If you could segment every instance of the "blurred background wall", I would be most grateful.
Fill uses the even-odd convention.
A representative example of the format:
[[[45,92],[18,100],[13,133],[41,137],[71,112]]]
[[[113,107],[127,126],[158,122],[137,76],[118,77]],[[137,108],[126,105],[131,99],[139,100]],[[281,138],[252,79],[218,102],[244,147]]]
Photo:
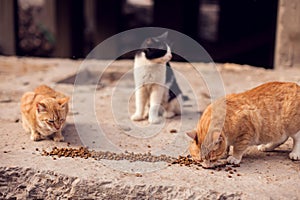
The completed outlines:
[[[200,43],[208,52],[216,62],[232,62],[242,64],[247,64],[267,68],[281,68],[299,66],[300,60],[300,6],[299,0],[193,0],[186,1],[182,0],[57,0],[0,0],[0,54],[7,55],[52,57],[83,58],[100,42],[115,34],[129,29],[148,26],[154,26],[174,29],[191,37]],[[126,41],[121,41],[122,45],[113,47],[114,51],[119,51],[122,46],[128,46],[134,42],[133,38]],[[133,54],[128,53],[120,58],[132,58]],[[195,52],[194,61],[201,61]],[[182,61],[181,56],[175,56],[175,60]]]

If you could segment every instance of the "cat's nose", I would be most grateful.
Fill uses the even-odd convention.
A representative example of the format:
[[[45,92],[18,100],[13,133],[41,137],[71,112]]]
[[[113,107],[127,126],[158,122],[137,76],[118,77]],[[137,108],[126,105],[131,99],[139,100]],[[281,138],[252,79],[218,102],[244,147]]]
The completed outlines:
[[[168,57],[169,60],[171,60],[172,56],[172,54],[169,54]]]
[[[203,162],[201,164],[203,168],[210,168],[214,167],[213,163],[212,163],[208,160],[203,160]]]
[[[54,126],[56,130],[59,130],[60,129],[60,125],[56,125]]]

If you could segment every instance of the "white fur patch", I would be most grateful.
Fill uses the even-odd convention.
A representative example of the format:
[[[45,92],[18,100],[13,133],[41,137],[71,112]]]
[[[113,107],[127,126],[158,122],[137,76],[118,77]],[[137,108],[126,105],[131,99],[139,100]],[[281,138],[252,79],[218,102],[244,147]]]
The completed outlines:
[[[163,85],[165,84],[166,76],[166,62],[164,63],[160,63],[152,62],[152,60],[148,60],[145,55],[145,53],[141,53],[141,55],[136,57],[134,61],[134,76],[135,84],[136,88],[140,87],[146,84],[156,83],[157,84]]]

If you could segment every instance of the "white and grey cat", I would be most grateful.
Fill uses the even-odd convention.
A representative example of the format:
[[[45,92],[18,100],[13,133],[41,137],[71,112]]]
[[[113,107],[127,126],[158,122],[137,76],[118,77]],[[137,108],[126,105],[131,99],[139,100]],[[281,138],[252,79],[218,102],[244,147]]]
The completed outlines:
[[[172,118],[173,116],[181,114],[182,93],[176,81],[176,78],[172,69],[169,63],[172,57],[171,50],[166,41],[168,33],[166,32],[159,36],[146,39],[141,46],[141,50],[136,53],[134,61],[135,98],[136,112],[130,117],[134,122],[148,118],[149,123],[156,124],[162,121],[160,114],[167,118]]]

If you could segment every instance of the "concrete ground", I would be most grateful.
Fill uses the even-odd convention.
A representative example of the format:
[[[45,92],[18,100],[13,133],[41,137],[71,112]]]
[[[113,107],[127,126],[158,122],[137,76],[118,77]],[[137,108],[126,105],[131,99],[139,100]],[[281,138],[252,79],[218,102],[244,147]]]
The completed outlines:
[[[300,161],[289,161],[288,154],[292,147],[292,141],[289,140],[275,151],[267,153],[258,152],[254,147],[249,149],[242,161],[241,166],[231,173],[227,171],[206,170],[195,166],[190,167],[177,165],[169,165],[165,162],[157,162],[102,160],[75,158],[55,158],[41,155],[42,150],[50,150],[54,147],[69,147],[76,148],[84,146],[97,151],[148,153],[159,156],[163,154],[175,157],[188,154],[187,148],[190,141],[185,132],[195,127],[200,114],[210,102],[210,96],[217,97],[227,93],[240,92],[268,81],[291,81],[300,83],[300,69],[287,69],[283,71],[269,70],[232,64],[218,64],[216,69],[213,64],[195,63],[171,63],[175,71],[180,86],[188,99],[183,104],[183,115],[163,121],[161,125],[149,125],[147,121],[131,122],[129,118],[134,111],[132,61],[124,60],[111,63],[107,61],[76,61],[65,59],[51,59],[0,57],[0,188],[0,199],[300,199],[299,185],[300,181]],[[34,143],[22,128],[20,116],[20,98],[24,92],[31,91],[40,84],[46,84],[72,97],[70,104],[71,109],[64,132],[65,142],[55,142],[47,139]]]

